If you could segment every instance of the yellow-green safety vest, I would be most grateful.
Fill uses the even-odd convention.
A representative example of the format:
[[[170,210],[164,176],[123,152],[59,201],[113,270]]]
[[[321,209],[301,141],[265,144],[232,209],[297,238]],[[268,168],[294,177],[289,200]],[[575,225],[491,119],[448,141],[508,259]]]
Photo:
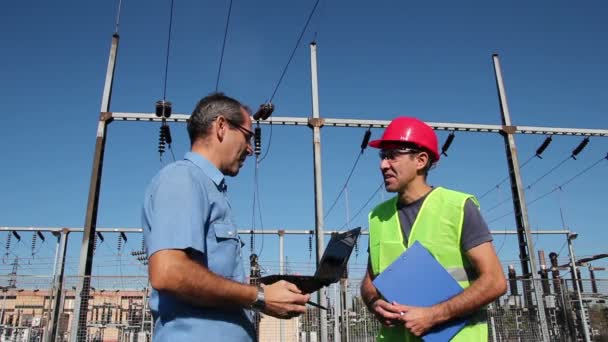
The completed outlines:
[[[465,204],[467,199],[471,199],[479,207],[478,201],[471,195],[443,188],[438,186],[425,198],[414,222],[409,236],[407,247],[405,245],[397,209],[397,197],[388,200],[375,207],[369,215],[369,246],[370,260],[373,277],[377,276],[411,245],[418,240],[458,282],[463,288],[467,288],[475,277],[475,272],[461,248],[461,234],[462,230]],[[465,341],[488,341],[488,328],[485,319],[481,313],[485,307],[450,341],[458,342]],[[392,328],[382,327],[376,341],[390,342],[403,341],[411,342],[423,340],[412,334],[401,325]]]

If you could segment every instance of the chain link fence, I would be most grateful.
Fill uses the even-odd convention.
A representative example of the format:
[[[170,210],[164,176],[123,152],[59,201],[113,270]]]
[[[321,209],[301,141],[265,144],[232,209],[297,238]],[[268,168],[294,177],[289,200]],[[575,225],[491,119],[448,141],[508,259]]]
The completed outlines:
[[[359,295],[360,279],[348,279],[327,287],[328,311],[310,307],[306,314],[290,320],[280,320],[261,314],[257,328],[260,342],[274,341],[313,342],[321,341],[319,322],[320,315],[326,315],[328,341],[366,342],[375,340],[381,325],[367,309]],[[153,333],[152,318],[147,305],[150,288],[146,277],[110,276],[97,276],[90,279],[91,288],[86,317],[78,323],[86,325],[86,341],[112,341],[149,342]],[[542,280],[536,284],[542,289],[550,341],[584,341],[582,317],[585,317],[590,337],[594,341],[608,341],[608,280],[580,280],[582,290],[580,299],[571,279]],[[0,277],[0,341],[47,341],[53,317],[54,295],[52,278],[40,276]],[[489,333],[489,341],[537,341],[541,339],[541,323],[535,306],[527,303],[521,292],[528,281],[519,279],[510,284],[509,292],[487,307]],[[74,324],[73,315],[78,277],[66,277],[61,292],[60,310],[57,316],[56,341],[69,341]],[[582,300],[585,315],[581,315],[580,304]]]

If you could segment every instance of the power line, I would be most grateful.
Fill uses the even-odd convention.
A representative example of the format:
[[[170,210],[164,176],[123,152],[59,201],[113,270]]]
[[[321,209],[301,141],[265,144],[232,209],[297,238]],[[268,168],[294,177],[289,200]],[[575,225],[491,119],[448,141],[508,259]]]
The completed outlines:
[[[546,137],[542,144],[536,149],[535,154],[530,157],[520,166],[520,170],[524,168],[528,163],[536,157],[540,159],[542,159],[542,155],[552,141],[552,136],[547,136],[549,137]],[[481,199],[495,189],[497,189],[509,178],[508,174],[506,177],[501,180],[498,184],[491,188],[477,199]]]
[[[384,185],[384,184],[383,180],[378,187],[365,203],[362,205],[351,219],[351,221],[355,219],[367,206]],[[341,230],[345,228],[348,223],[349,222],[347,222],[343,224],[339,230]]]
[[[221,51],[220,60],[217,77],[215,89],[216,93],[218,91],[220,76],[222,67],[223,59],[225,48],[230,19],[232,6],[233,2],[234,1],[230,0],[225,29],[224,34],[223,42]]]
[[[170,50],[171,38],[172,28],[173,16],[174,4],[174,0],[171,0],[170,12],[169,29],[167,40],[166,58],[165,63],[165,73],[164,77],[163,96],[163,101],[167,100],[166,99],[167,80],[168,76],[168,70],[169,62]]]
[[[327,218],[332,211],[341,196],[345,190],[347,186],[349,181],[352,176],[357,165],[359,161],[363,151],[360,152],[362,153],[358,153],[357,157],[353,165],[345,182],[340,191],[334,200],[332,204],[326,213],[324,218]]]
[[[115,34],[118,34],[119,30],[120,19],[122,3],[122,0],[119,0],[119,2],[117,8],[117,12],[115,28]]]
[[[575,175],[563,183],[555,187],[555,188],[548,192],[528,202],[527,205],[529,206],[551,194],[558,190],[560,190],[575,179],[579,177],[590,170],[596,166],[604,160],[608,160],[608,154],[597,161]],[[510,211],[490,221],[487,223],[491,223],[503,218],[513,213],[513,211]]]
[[[561,166],[566,162],[571,159],[571,156],[569,156],[556,165],[547,172],[535,180],[527,186],[526,185],[526,189],[531,189],[531,187],[538,183],[541,180],[546,177],[554,171]]]
[[[365,133],[362,141],[360,147],[360,151],[352,167],[346,180],[339,193],[336,197],[327,213],[325,214],[324,218],[327,218],[337,203],[343,192],[345,191],[357,165],[360,159],[368,145],[371,135],[371,129],[368,128]]]
[[[496,189],[498,189],[503,183],[509,179],[509,176],[507,175],[498,183],[489,189],[480,196],[479,195],[478,200],[480,200]],[[520,166],[520,170],[524,168],[529,162],[533,160],[536,155],[534,155],[530,157]]]
[[[301,41],[302,38],[318,5],[320,0],[316,0],[316,1],[312,9],[302,30],[294,48],[289,58],[287,63],[284,68],[277,84],[268,102],[272,102],[276,93],[289,66]]]

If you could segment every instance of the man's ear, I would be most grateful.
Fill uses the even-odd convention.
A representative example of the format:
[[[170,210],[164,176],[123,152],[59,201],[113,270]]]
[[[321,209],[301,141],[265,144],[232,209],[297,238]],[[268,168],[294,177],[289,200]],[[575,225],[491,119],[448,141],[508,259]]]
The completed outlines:
[[[430,157],[429,157],[428,153],[423,151],[423,152],[418,153],[416,156],[417,166],[417,170],[423,170],[425,169]]]
[[[228,123],[224,117],[220,115],[215,119],[214,123],[216,132],[215,133],[219,141],[223,141],[226,133]]]

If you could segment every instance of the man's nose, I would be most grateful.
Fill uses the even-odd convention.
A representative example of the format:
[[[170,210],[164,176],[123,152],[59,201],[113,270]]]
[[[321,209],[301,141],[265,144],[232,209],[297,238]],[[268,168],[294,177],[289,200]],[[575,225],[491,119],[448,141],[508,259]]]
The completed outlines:
[[[389,162],[385,159],[381,159],[380,164],[380,168],[382,171],[386,170],[390,168],[390,166]]]

